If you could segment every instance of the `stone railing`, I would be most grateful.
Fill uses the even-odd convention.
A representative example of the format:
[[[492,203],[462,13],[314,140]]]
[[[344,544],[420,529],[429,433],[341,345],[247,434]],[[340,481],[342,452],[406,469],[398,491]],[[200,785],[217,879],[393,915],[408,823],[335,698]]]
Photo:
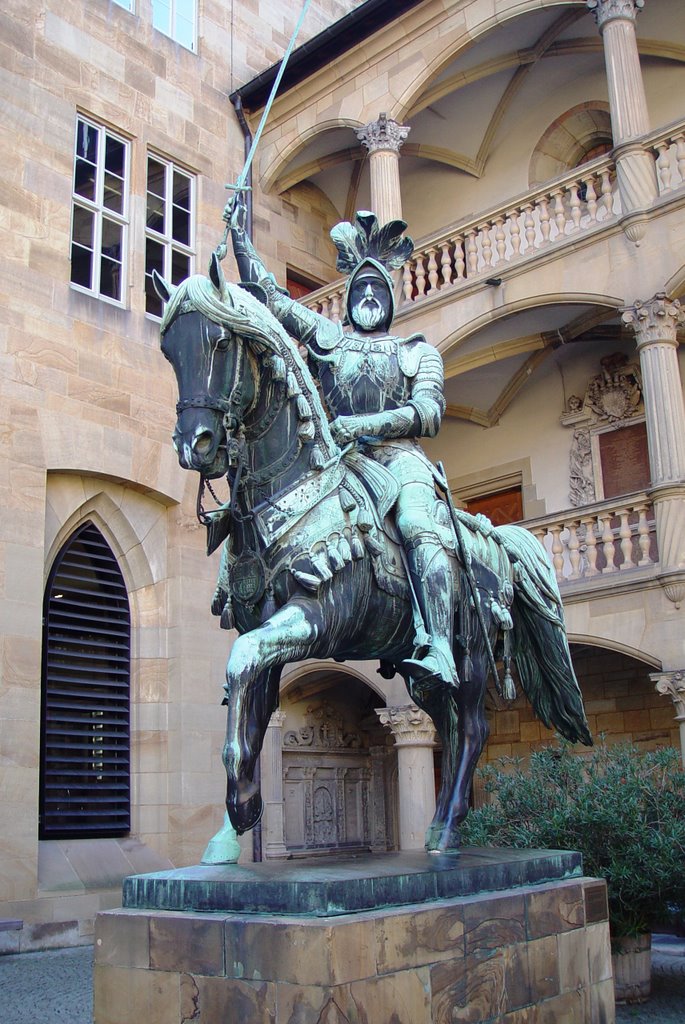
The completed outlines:
[[[558,178],[477,216],[460,222],[418,243],[412,259],[404,265],[397,305],[405,308],[427,297],[458,288],[470,280],[496,278],[508,266],[523,261],[546,249],[573,242],[617,220],[621,214],[620,198],[616,183],[615,163],[609,155],[581,166]],[[650,134],[639,143],[654,157],[659,187],[659,199],[685,187],[685,123],[680,122]],[[345,281],[339,280],[306,296],[302,302],[332,320],[339,321],[343,313]]]
[[[656,165],[660,196],[664,196],[681,188],[685,183],[685,127],[682,123],[650,135],[645,147],[654,155]]]
[[[582,507],[538,519],[525,521],[521,524],[538,538],[548,553],[560,584],[617,574],[652,567],[658,563],[658,555],[653,507],[646,494],[643,492]]]

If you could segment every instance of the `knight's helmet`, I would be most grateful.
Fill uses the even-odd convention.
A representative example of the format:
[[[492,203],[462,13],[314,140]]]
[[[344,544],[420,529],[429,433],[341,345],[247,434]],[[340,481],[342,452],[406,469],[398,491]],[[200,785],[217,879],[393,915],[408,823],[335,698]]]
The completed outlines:
[[[389,330],[395,311],[394,286],[390,271],[399,269],[412,256],[414,246],[410,237],[402,237],[407,225],[403,220],[393,220],[379,228],[377,215],[367,211],[357,211],[354,224],[342,221],[332,229],[330,234],[338,252],[336,264],[337,270],[349,275],[346,287],[345,308],[347,319],[351,321],[350,296],[352,284],[359,277],[372,277],[382,280],[387,287],[389,298],[389,313],[382,326],[385,331]]]

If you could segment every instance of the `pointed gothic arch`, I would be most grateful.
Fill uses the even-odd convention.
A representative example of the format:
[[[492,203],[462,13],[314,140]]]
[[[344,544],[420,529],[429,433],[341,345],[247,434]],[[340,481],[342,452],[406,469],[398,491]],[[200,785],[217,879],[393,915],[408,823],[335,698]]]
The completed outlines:
[[[127,588],[115,556],[105,538],[92,521],[86,520],[68,537],[57,554],[48,577],[44,597],[41,691],[40,839],[122,836],[130,831],[130,690],[131,618]]]

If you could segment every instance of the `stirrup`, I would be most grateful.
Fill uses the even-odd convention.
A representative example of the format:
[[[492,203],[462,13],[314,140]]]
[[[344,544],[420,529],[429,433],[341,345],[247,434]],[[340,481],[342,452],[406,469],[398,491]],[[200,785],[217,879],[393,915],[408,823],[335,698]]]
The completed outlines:
[[[439,681],[448,686],[454,687],[455,689],[459,687],[459,679],[454,663],[450,664],[450,659],[435,646],[431,646],[425,656],[418,658],[405,659],[401,664],[406,667],[413,680],[420,684],[432,681]]]

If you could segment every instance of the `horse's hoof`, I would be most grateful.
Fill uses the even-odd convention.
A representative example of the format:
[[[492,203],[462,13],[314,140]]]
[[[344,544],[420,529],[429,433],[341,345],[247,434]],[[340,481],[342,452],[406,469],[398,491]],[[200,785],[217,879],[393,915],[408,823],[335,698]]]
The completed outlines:
[[[237,834],[241,835],[250,830],[258,823],[262,816],[264,807],[261,795],[258,791],[245,801],[240,803],[235,804],[227,802],[227,809],[230,820]]]
[[[458,853],[461,844],[460,839],[460,833],[457,826],[448,826],[438,823],[430,826],[427,832],[425,848],[429,853]]]

